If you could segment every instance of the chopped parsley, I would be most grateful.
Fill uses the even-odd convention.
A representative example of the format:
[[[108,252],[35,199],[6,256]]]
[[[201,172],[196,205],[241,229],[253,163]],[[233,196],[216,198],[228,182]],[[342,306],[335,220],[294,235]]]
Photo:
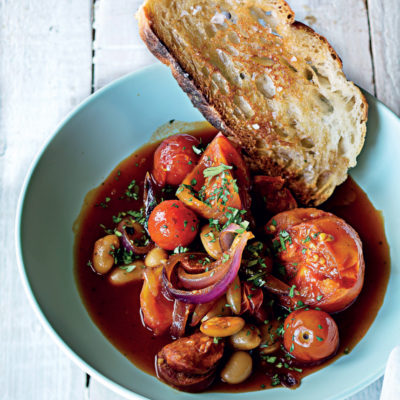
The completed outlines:
[[[137,186],[136,184],[136,180],[132,180],[127,189],[125,193],[126,196],[135,200],[138,200],[139,188],[138,184]]]
[[[197,148],[194,144],[192,147],[193,152],[198,155],[200,155],[203,151],[204,150]]]
[[[185,253],[189,251],[189,248],[183,247],[184,246],[180,246],[176,247],[173,251],[174,255],[175,254]]]
[[[306,238],[302,240],[303,243],[307,243],[307,242],[311,241],[311,238],[308,234]]]
[[[286,243],[292,244],[292,240],[289,234],[286,230],[282,230],[279,234],[279,239],[281,247],[281,250],[279,251],[285,251],[286,249]]]
[[[234,168],[232,166],[228,166],[224,164],[220,164],[220,165],[213,167],[211,167],[204,169],[203,174],[205,178],[209,177],[213,177],[218,175],[227,170],[230,170]]]
[[[293,298],[295,293],[296,285],[292,285],[292,287],[290,289],[289,293],[289,297]]]
[[[123,266],[118,267],[121,269],[126,271],[126,273],[129,273],[135,270],[136,269],[136,265],[134,264],[131,265]]]
[[[271,379],[271,386],[278,386],[281,382],[279,377],[278,374],[275,374]]]
[[[228,261],[230,257],[229,254],[225,253],[224,253],[222,257],[223,262],[227,262]]]

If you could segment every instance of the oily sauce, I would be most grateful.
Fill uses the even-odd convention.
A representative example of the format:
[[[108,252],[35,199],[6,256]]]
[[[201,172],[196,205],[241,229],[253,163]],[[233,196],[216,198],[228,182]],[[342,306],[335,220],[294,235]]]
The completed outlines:
[[[151,171],[153,154],[159,143],[151,143],[140,149],[118,165],[104,182],[86,196],[82,210],[74,227],[76,233],[75,246],[75,274],[78,287],[85,305],[91,317],[107,338],[130,360],[138,367],[149,374],[155,375],[154,366],[154,357],[163,346],[171,342],[169,335],[156,337],[142,324],[139,300],[142,283],[136,282],[117,287],[110,284],[105,276],[98,275],[87,264],[91,257],[95,241],[105,235],[104,228],[111,228],[115,226],[111,217],[122,211],[139,210],[142,205],[143,183],[146,172]],[[383,302],[390,273],[390,264],[389,249],[385,236],[382,214],[375,209],[364,192],[350,177],[344,184],[337,188],[332,197],[321,208],[342,218],[358,232],[362,241],[366,266],[364,285],[361,293],[353,305],[346,310],[333,316],[339,328],[340,338],[340,345],[336,356],[319,366],[302,368],[302,372],[296,375],[301,378],[325,366],[342,356],[351,357],[351,351],[366,333],[373,322]],[[253,372],[248,380],[239,385],[228,385],[217,379],[210,389],[213,391],[241,392],[270,388],[270,378],[266,377],[264,368],[257,368],[256,363]],[[140,189],[138,200],[125,196],[126,189],[134,178]],[[208,144],[217,132],[212,128],[198,132],[189,132],[202,138],[203,143]]]

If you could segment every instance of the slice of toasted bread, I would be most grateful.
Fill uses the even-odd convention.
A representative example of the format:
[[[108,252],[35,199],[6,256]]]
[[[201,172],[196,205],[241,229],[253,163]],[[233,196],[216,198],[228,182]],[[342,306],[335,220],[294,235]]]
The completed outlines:
[[[337,186],[346,179],[348,168],[356,166],[356,158],[362,148],[365,136],[368,105],[360,90],[345,78],[339,57],[325,39],[306,26],[294,20],[294,13],[284,0],[147,0],[138,12],[140,35],[152,53],[171,68],[173,75],[195,105],[212,124],[241,146],[252,169],[274,176],[280,175],[286,178],[289,186],[301,203],[318,205],[326,200]]]

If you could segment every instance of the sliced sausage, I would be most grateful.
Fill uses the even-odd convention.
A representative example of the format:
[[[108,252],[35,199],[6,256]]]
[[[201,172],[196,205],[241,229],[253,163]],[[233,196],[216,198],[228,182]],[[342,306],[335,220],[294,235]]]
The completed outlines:
[[[163,380],[167,383],[181,390],[189,392],[199,392],[203,391],[212,384],[215,378],[216,369],[214,368],[204,375],[190,375],[183,372],[178,372],[169,366],[165,360],[158,355],[156,361],[156,372],[158,377]]]
[[[224,349],[224,344],[222,340],[215,343],[213,338],[199,332],[187,337],[185,337],[175,341],[165,346],[159,353],[159,358],[165,359],[168,366],[178,372],[183,372],[187,374],[207,374],[218,362],[222,357]]]

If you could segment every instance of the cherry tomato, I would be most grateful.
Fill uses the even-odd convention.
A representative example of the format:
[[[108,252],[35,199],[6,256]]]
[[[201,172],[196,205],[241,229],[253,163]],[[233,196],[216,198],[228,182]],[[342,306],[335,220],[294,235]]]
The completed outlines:
[[[183,180],[192,170],[196,165],[199,159],[199,155],[194,152],[193,146],[197,147],[200,143],[198,139],[193,136],[186,134],[178,134],[167,138],[159,145],[154,154],[154,162],[153,175],[156,181],[160,186],[164,186],[166,184],[175,185],[179,185]]]
[[[335,322],[331,316],[325,312],[314,310],[299,310],[291,313],[286,319],[284,323],[284,346],[287,351],[299,361],[306,363],[315,363],[323,360],[333,355],[337,350],[339,343],[339,337],[338,328]]]
[[[160,247],[166,250],[172,250],[179,246],[188,246],[194,239],[198,232],[199,221],[195,213],[188,208],[179,200],[169,200],[161,203],[155,207],[150,216],[148,223],[148,229],[152,240]]]
[[[291,296],[281,296],[280,301],[288,307],[293,307],[301,301],[305,304],[332,313],[341,311],[353,303],[361,291],[363,284],[365,267],[361,241],[356,231],[343,220],[330,213],[311,208],[307,209],[297,208],[277,215],[269,221],[266,227],[267,232],[274,235],[273,243],[279,263],[284,266],[285,282],[294,289]]]

